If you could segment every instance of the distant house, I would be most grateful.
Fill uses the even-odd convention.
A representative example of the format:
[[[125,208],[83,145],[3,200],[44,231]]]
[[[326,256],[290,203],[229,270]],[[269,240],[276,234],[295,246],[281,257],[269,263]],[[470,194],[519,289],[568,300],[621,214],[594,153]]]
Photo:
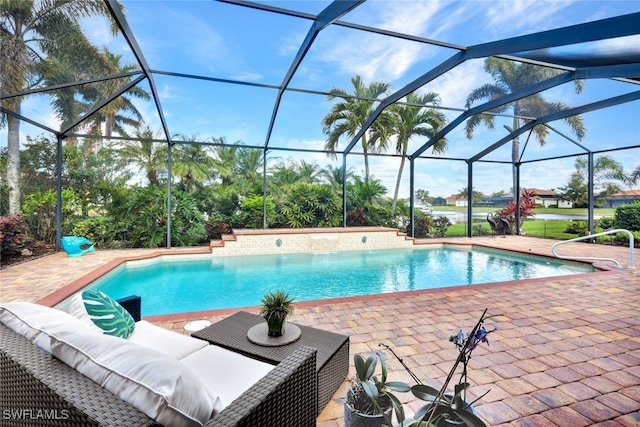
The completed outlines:
[[[534,198],[536,205],[540,205],[546,208],[550,207],[567,208],[572,208],[572,202],[564,200],[555,192],[551,190],[546,190],[534,188],[528,188],[526,189],[522,189],[528,192],[532,192],[535,194]]]
[[[610,208],[614,208],[624,204],[630,204],[640,200],[640,190],[629,190],[617,193],[604,197],[606,201],[606,207]]]
[[[446,199],[442,197],[436,197],[431,201],[432,206],[447,206],[447,199]]]
[[[547,207],[572,208],[572,202],[564,200],[558,194],[553,191],[533,188],[526,188],[522,191],[532,192],[535,194],[534,198],[536,205]],[[483,196],[481,204],[485,206],[496,206],[500,207],[507,206],[514,198],[513,194],[507,194],[502,196]]]
[[[513,195],[511,194],[500,196],[483,196],[482,200],[481,200],[480,204],[484,206],[490,206],[503,207],[508,205],[513,199]]]
[[[466,196],[462,195],[452,195],[446,198],[447,204],[447,206],[451,206],[464,207],[468,206],[468,200]]]

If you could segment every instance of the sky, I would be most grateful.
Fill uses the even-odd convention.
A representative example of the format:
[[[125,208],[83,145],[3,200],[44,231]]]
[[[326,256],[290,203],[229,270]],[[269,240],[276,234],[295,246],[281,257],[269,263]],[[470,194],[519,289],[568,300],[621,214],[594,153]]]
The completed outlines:
[[[269,86],[280,86],[313,21],[211,1],[158,1],[122,0],[127,20],[151,70],[196,75]],[[529,1],[448,1],[370,0],[343,16],[341,21],[376,27],[460,46],[467,46],[640,11],[640,1],[618,1]],[[366,83],[381,81],[389,83],[394,92],[455,54],[454,49],[368,33],[341,26],[330,26],[319,34],[291,79],[290,88],[324,92],[336,87],[352,93],[351,77],[359,74]],[[153,76],[171,135],[181,133],[202,140],[213,137],[263,147],[278,92],[274,88],[213,82],[159,74]],[[564,123],[555,122],[544,147],[522,135],[523,161],[585,153],[583,146],[593,151],[640,144],[640,101],[582,115],[587,132],[583,140],[579,142]],[[323,153],[282,151],[278,149],[322,150],[326,140],[320,122],[332,107],[325,95],[288,90],[282,97],[269,141],[269,160],[295,158],[323,165],[341,166],[342,156],[335,159]],[[459,161],[473,155],[507,135],[506,126],[512,126],[512,118],[498,117],[492,130],[480,125],[469,140],[462,124],[447,135],[447,150],[436,159],[418,159],[415,164],[415,189],[425,189],[433,196],[450,196],[467,187],[467,162]],[[421,88],[418,93],[436,92],[448,121],[458,116],[464,107],[468,93],[493,79],[484,70],[484,60],[470,60]],[[640,89],[635,85],[609,80],[587,80],[578,95],[572,82],[541,93],[545,99],[576,106]],[[511,144],[505,145],[473,165],[473,189],[486,194],[511,190],[511,165],[498,162],[511,160]],[[555,190],[567,184],[574,169],[575,157],[525,164],[521,170],[521,187]],[[94,18],[82,20],[85,35],[94,43],[122,56],[122,63],[136,62],[122,35],[114,37],[105,21]],[[370,157],[371,172],[393,194],[400,163],[399,157]],[[58,130],[60,124],[43,96],[32,96],[23,103],[23,114]],[[312,14],[320,13],[329,1],[267,1],[262,3]],[[609,43],[575,46],[576,52],[598,49],[609,51],[631,47],[640,52],[640,36]],[[147,123],[161,136],[161,124],[154,102],[133,100]],[[629,172],[640,165],[640,148],[608,153]],[[363,156],[351,154],[346,162],[356,173],[364,175]],[[405,164],[399,197],[409,196],[409,163]],[[21,136],[36,136],[43,131],[24,123]],[[409,154],[427,141],[415,138],[410,143]],[[6,128],[0,131],[0,146],[6,145]],[[349,141],[346,137],[338,147],[342,150]],[[151,90],[146,80],[139,86]]]

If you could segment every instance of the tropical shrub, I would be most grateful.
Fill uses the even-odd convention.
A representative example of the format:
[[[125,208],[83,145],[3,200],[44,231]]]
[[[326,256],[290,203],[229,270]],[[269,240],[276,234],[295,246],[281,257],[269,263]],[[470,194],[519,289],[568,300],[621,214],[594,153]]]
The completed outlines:
[[[284,226],[294,228],[334,227],[339,225],[342,217],[341,212],[341,202],[339,198],[328,185],[317,185],[301,182],[292,186],[290,192],[284,196],[282,203],[278,208],[278,213],[281,218],[281,222]]]
[[[432,216],[424,216],[422,217],[416,217],[414,227],[414,238],[423,238],[428,237],[430,228],[432,227]]]
[[[112,211],[112,216],[119,219],[117,228],[121,230],[128,229],[128,237],[132,247],[147,247],[152,248],[166,245],[167,231],[167,216],[166,189],[154,187],[135,188],[126,202]],[[171,222],[171,246],[192,246],[206,241],[207,235],[204,224],[204,219],[190,194],[179,191],[173,191],[171,202],[172,211]]]
[[[444,237],[448,229],[452,224],[448,217],[442,216],[443,217],[438,217],[433,220],[433,226],[435,234],[439,237]]]
[[[24,223],[28,227],[30,235],[36,240],[43,241],[50,243],[55,243],[56,235],[56,213],[57,199],[55,190],[50,190],[43,192],[37,192],[26,195],[25,200],[21,209],[21,213]],[[71,227],[76,215],[79,215],[81,210],[80,196],[73,190],[62,189],[62,235],[69,234]]]
[[[242,201],[239,217],[239,222],[237,226],[240,228],[246,228],[259,229],[263,227],[263,218],[264,196],[254,196],[248,197]],[[275,222],[276,212],[275,203],[271,197],[267,197],[266,202],[266,207],[267,225],[268,227]]]
[[[573,220],[568,223],[566,228],[564,232],[566,233],[579,235],[580,236],[584,236],[588,234],[588,224],[586,220]]]
[[[9,216],[0,216],[0,259],[5,256],[17,253],[27,238],[27,232],[28,230],[20,215],[11,215]]]
[[[205,224],[205,228],[207,235],[208,240],[217,240],[221,239],[223,234],[232,234],[232,229],[224,221],[220,221],[212,219],[208,219]]]
[[[631,231],[640,231],[640,201],[630,204],[622,205],[616,208],[615,213],[615,224],[617,228],[625,229]]]
[[[203,212],[207,212],[212,219],[216,222],[221,221],[232,226],[239,226],[240,222],[240,208],[241,204],[238,190],[232,186],[217,186],[206,193],[206,198],[203,194],[199,200],[200,208]]]
[[[535,216],[534,207],[535,209],[535,192],[531,191],[523,190],[520,199],[520,218],[521,224],[529,217]],[[496,216],[508,219],[512,226],[515,224],[517,209],[517,205],[515,200],[512,200],[506,208],[496,211]]]
[[[71,234],[73,235],[87,237],[96,247],[107,248],[111,247],[111,243],[115,240],[124,239],[128,230],[119,230],[113,226],[117,223],[111,216],[92,216],[76,221],[71,228]]]
[[[360,208],[353,210],[348,210],[347,215],[346,223],[347,227],[353,227],[366,226],[370,225],[367,217],[362,208]]]
[[[613,217],[604,217],[596,221],[596,226],[604,230],[612,229],[615,228],[615,218]]]
[[[627,246],[629,243],[629,236],[625,233],[617,233],[613,236],[613,240],[618,244]],[[632,231],[632,233],[634,237],[634,247],[640,247],[640,231]]]
[[[450,221],[447,217],[435,217],[428,215],[424,216],[416,217],[414,227],[414,237],[418,238],[433,237],[444,237],[449,227],[452,225]]]

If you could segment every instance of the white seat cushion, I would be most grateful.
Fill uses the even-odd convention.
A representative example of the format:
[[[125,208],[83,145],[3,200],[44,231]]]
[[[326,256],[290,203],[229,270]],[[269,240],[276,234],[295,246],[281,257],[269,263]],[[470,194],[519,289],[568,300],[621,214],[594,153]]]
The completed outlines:
[[[190,354],[198,350],[207,346],[208,342],[160,327],[144,320],[137,322],[134,332],[127,340],[159,351],[175,359],[181,359]]]
[[[66,312],[53,308],[33,303],[25,302],[11,302],[0,305],[0,322],[19,335],[23,336],[47,353],[51,353],[51,344],[49,334],[62,331],[74,331],[91,332],[92,328],[87,324]]]
[[[164,426],[181,427],[201,426],[222,409],[222,405],[212,386],[207,386],[199,379],[200,373],[196,373],[178,361],[160,352],[115,336],[82,332],[60,332],[51,335],[51,347],[53,355],[71,367],[91,379]]]
[[[260,379],[273,369],[273,365],[250,358],[215,345],[208,345],[181,360],[181,363],[189,367],[192,371],[197,373],[199,377],[211,392],[215,392],[220,397],[223,407],[226,407]]]

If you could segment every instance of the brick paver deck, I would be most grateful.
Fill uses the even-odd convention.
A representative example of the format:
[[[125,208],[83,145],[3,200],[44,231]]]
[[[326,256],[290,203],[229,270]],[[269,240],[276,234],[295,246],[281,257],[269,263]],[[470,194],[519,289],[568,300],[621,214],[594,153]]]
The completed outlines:
[[[313,302],[297,303],[292,321],[311,326],[350,335],[351,354],[377,351],[379,342],[390,344],[423,381],[438,387],[451,365],[455,352],[446,338],[458,328],[469,329],[486,306],[495,317],[486,323],[498,329],[490,335],[491,345],[477,348],[472,360],[469,377],[472,394],[477,395],[491,389],[477,404],[478,414],[491,426],[640,426],[640,271],[624,270],[566,277],[430,291],[422,291]],[[133,253],[141,256],[152,251],[100,251],[78,258],[68,258],[63,254],[57,254],[5,269],[0,271],[0,301],[24,300],[37,301],[115,259]],[[503,238],[476,237],[471,239],[454,239],[455,243],[473,243],[547,254],[553,241],[519,236]],[[628,248],[575,243],[563,246],[560,252],[566,254],[612,257],[626,265],[628,258]],[[318,427],[342,427],[342,397],[348,385],[346,381],[318,418]],[[182,332],[185,322],[205,318],[216,321],[232,310],[149,319],[162,326]],[[391,378],[412,382],[409,377],[394,360],[389,360]],[[421,404],[407,395],[401,395],[413,410]]]

